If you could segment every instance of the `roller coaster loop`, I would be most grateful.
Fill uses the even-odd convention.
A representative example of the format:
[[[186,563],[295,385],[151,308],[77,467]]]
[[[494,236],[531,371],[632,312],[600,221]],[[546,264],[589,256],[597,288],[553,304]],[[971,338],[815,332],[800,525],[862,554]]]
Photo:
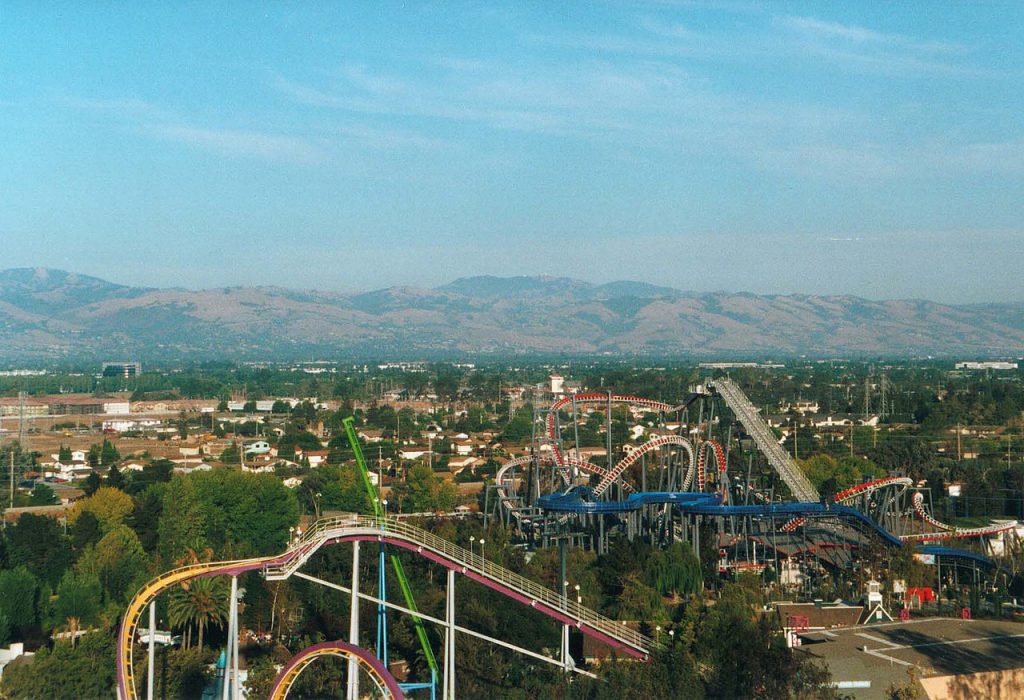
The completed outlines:
[[[330,656],[355,659],[371,678],[379,691],[391,700],[404,700],[405,696],[397,681],[384,665],[373,653],[342,641],[330,641],[313,645],[303,650],[293,657],[277,676],[271,689],[270,700],[285,700],[291,688],[303,670],[314,661],[325,656]]]

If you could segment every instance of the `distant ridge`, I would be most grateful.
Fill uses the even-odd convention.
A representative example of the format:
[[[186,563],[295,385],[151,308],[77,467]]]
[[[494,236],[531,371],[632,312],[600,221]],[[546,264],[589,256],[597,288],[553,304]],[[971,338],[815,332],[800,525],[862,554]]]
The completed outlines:
[[[563,277],[466,277],[436,288],[394,287],[359,293],[293,290],[277,287],[236,287],[202,290],[135,288],[61,270],[20,268],[0,271],[0,362],[38,362],[132,356],[147,361],[221,358],[234,360],[369,357],[538,356],[542,355],[683,357],[791,355],[1020,355],[1024,350],[1024,303],[947,305],[921,300],[874,301],[853,296],[759,295],[748,293],[693,293],[634,281],[616,281],[598,285]]]

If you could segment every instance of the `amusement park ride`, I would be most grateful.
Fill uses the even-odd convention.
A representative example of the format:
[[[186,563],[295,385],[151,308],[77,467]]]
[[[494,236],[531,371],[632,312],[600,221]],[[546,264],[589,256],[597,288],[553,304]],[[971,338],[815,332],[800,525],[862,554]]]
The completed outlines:
[[[770,560],[815,561],[817,565],[841,570],[852,567],[860,553],[876,542],[892,548],[913,547],[932,561],[976,568],[994,568],[995,562],[983,553],[929,544],[951,539],[981,538],[1015,528],[1016,521],[1002,521],[982,528],[960,529],[941,522],[929,512],[925,491],[914,489],[910,478],[895,476],[864,482],[823,500],[736,384],[726,377],[695,388],[681,405],[673,405],[640,397],[590,393],[567,395],[536,415],[529,454],[505,463],[498,471],[484,511],[500,517],[512,534],[533,547],[568,542],[605,553],[613,536],[662,544],[685,540],[701,553],[700,538],[711,533],[717,546],[719,571],[765,568]],[[646,659],[654,642],[623,622],[607,619],[562,593],[557,593],[415,526],[386,515],[371,481],[351,419],[345,419],[345,428],[374,511],[372,516],[354,515],[319,519],[281,554],[272,557],[195,564],[170,571],[147,583],[132,600],[121,624],[118,643],[118,697],[123,700],[139,698],[133,654],[144,611],[149,606],[149,640],[154,639],[156,598],[165,591],[197,577],[225,575],[233,579],[223,700],[239,697],[237,575],[255,570],[271,581],[296,577],[349,594],[351,602],[349,640],[320,643],[301,651],[279,672],[270,697],[283,699],[302,670],[323,655],[348,659],[348,699],[358,699],[360,677],[369,677],[381,696],[401,698],[408,692],[422,691],[448,700],[455,697],[455,634],[474,636],[575,673],[589,673],[573,664],[566,640],[572,627],[627,656]],[[456,623],[455,574],[472,579],[559,622],[563,630],[560,658],[553,658],[474,631]],[[730,409],[795,500],[784,501],[772,490],[755,489],[750,470],[730,467],[727,450],[712,436],[718,403]],[[423,683],[399,684],[388,671],[387,617],[390,610],[411,616],[432,677]],[[442,619],[419,611],[398,555],[400,548],[447,568],[445,613]],[[670,435],[666,430],[614,460],[610,420],[614,407],[658,415],[660,423],[678,426]],[[581,412],[603,407],[609,420],[607,463],[601,467],[582,458],[577,431]],[[353,575],[348,587],[312,576],[300,570],[321,547],[350,543]],[[376,544],[378,580],[375,594],[360,590],[359,569],[360,543]],[[377,607],[376,651],[360,648],[359,600],[369,601]],[[443,641],[443,666],[440,670],[424,623],[438,625]],[[387,559],[403,596],[403,605],[386,600]],[[147,699],[153,699],[154,645],[149,643]]]

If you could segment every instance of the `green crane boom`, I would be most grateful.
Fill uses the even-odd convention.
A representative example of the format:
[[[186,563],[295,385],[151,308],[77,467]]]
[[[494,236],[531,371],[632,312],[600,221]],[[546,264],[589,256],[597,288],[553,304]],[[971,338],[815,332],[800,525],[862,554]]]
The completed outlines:
[[[416,614],[418,610],[407,578],[400,560],[396,555],[392,554],[390,559],[407,607],[411,611],[415,630],[419,640],[432,675],[436,677],[438,670],[437,662],[432,650],[422,618]],[[373,507],[374,514],[378,519],[386,516],[381,501],[370,479],[369,472],[354,425],[354,419],[350,417],[345,417],[342,422],[348,439],[353,450],[363,484]],[[381,591],[380,594],[383,599],[385,592]]]

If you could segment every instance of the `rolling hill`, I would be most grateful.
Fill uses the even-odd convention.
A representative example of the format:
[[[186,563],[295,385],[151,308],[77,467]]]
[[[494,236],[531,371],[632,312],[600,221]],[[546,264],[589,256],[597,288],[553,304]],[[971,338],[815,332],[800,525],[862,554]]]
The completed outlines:
[[[469,277],[435,288],[394,287],[356,294],[293,290],[277,287],[235,287],[199,290],[130,287],[60,270],[19,268],[0,271],[0,361],[46,362],[129,357],[151,362],[189,359],[284,360],[311,358],[554,355],[685,357],[791,355],[1019,355],[1024,349],[1024,304],[945,305],[922,300],[873,301],[852,296],[760,295],[745,293],[693,293],[631,281],[596,285],[573,279],[549,277]]]

